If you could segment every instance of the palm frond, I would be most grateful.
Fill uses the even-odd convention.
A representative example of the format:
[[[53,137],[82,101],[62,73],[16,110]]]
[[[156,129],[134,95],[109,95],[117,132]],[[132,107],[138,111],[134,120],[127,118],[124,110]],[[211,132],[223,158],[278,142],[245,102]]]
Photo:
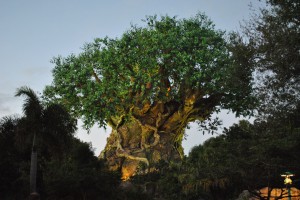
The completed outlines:
[[[39,98],[35,92],[30,88],[26,86],[21,86],[23,87],[18,88],[16,92],[15,96],[25,96],[25,98],[23,106],[23,111],[26,116],[29,117],[31,116],[36,117],[40,116],[42,112],[42,105]]]

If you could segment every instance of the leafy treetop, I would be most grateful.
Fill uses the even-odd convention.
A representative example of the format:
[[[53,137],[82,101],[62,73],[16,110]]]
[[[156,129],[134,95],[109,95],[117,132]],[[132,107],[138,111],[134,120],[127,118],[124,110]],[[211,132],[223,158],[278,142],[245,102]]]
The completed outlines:
[[[275,0],[267,0],[266,2],[268,6],[262,9],[259,14],[255,16],[245,24],[243,29],[245,34],[246,39],[244,50],[240,51],[240,55],[248,55],[250,60],[252,60],[252,67],[256,69],[258,82],[257,87],[257,94],[261,100],[260,113],[268,115],[275,111],[292,112],[296,107],[299,102],[300,86],[300,32],[300,2],[297,0],[289,0],[285,1]]]
[[[141,27],[133,26],[123,34],[121,38],[111,39],[107,37],[102,39],[98,38],[84,46],[83,52],[78,55],[71,55],[65,58],[57,57],[52,60],[55,65],[53,72],[54,79],[52,85],[46,88],[45,93],[50,100],[59,101],[66,105],[75,116],[83,116],[87,127],[97,122],[101,126],[105,127],[108,121],[113,117],[119,116],[130,113],[133,107],[141,108],[153,105],[158,101],[164,103],[175,101],[183,106],[196,94],[197,99],[194,105],[204,101],[218,102],[213,104],[214,109],[219,108],[228,108],[240,114],[248,109],[242,106],[249,104],[251,89],[251,70],[244,66],[238,65],[233,62],[234,52],[230,52],[224,38],[224,32],[215,30],[212,22],[204,14],[198,14],[190,19],[178,19],[174,17],[164,16],[160,17],[154,16],[147,17],[144,21],[146,25]]]

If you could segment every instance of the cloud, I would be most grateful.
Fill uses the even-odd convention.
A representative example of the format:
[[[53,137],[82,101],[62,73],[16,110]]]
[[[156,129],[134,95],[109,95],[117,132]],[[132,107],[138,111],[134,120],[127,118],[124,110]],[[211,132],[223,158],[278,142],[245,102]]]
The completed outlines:
[[[16,98],[12,95],[11,95],[4,93],[0,93],[0,118],[4,117],[5,116],[12,115],[17,113],[17,109],[19,108],[19,103],[18,103]]]
[[[1,100],[0,101],[0,117],[3,117],[11,114],[12,112],[10,108],[9,107],[9,106],[3,104]]]
[[[0,104],[0,112],[2,113],[6,113],[10,112],[10,108],[7,106],[1,105],[1,101]]]
[[[46,74],[49,74],[51,71],[52,70],[48,67],[27,67],[22,69],[22,74],[26,76],[38,76]]]
[[[25,76],[27,80],[38,79],[42,78],[43,80],[44,78],[49,79],[51,76],[51,70],[52,70],[50,66],[38,66],[40,67],[34,66],[30,66],[32,67],[25,67],[21,69],[21,73],[23,77],[23,80]]]

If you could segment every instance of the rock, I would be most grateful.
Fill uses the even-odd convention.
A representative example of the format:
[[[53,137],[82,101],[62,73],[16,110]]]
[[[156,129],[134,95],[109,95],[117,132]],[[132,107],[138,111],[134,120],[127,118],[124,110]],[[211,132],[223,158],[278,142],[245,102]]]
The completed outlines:
[[[251,200],[252,198],[251,199],[251,194],[248,190],[244,190],[239,196],[236,200]]]

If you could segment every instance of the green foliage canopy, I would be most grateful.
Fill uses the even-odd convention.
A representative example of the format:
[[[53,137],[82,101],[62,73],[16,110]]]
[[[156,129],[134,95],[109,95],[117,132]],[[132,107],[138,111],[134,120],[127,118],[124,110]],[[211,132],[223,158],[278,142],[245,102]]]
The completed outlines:
[[[284,186],[281,174],[286,171],[291,171],[296,174],[299,174],[299,169],[298,160],[300,140],[300,126],[298,122],[299,114],[299,104],[292,114],[286,113],[283,116],[281,112],[276,116],[269,117],[266,121],[261,121],[257,120],[252,124],[247,121],[241,121],[224,130],[224,134],[209,139],[202,145],[194,147],[189,154],[187,160],[189,176],[185,176],[186,185],[192,185],[191,189],[197,189],[197,185],[205,188],[205,184],[211,183],[210,188],[218,188],[223,190],[229,195],[233,195],[238,196],[242,191],[246,189],[258,196],[257,189],[263,188],[267,186],[271,188],[280,188]],[[296,181],[294,187],[298,187]],[[226,184],[219,184],[224,182]]]
[[[262,10],[259,14],[254,16],[243,28],[246,41],[244,45],[245,48],[239,52],[240,56],[249,55],[248,59],[252,61],[251,65],[256,69],[258,77],[257,93],[261,100],[261,105],[260,110],[265,113],[268,113],[280,110],[286,112],[295,109],[299,101],[300,87],[300,63],[300,20],[299,16],[300,10],[300,3],[296,0],[281,1],[277,0],[267,0],[266,2],[268,6]]]
[[[248,108],[242,107],[254,99],[249,98],[251,91],[251,70],[233,62],[233,53],[228,50],[223,32],[215,30],[212,22],[204,14],[198,14],[190,19],[178,19],[174,17],[165,16],[160,18],[150,16],[144,21],[146,25],[141,27],[133,26],[120,37],[115,39],[103,38],[98,38],[84,46],[83,52],[78,55],[71,55],[65,58],[59,56],[53,59],[55,66],[53,73],[53,85],[46,87],[45,94],[51,101],[58,101],[66,105],[75,116],[83,116],[87,127],[97,122],[101,126],[106,126],[107,122],[113,117],[119,116],[130,113],[132,107],[142,108],[147,104],[151,105],[155,102],[160,101],[164,103],[175,101],[182,105],[195,93],[200,97],[197,101],[206,101],[217,102],[210,107],[228,108],[240,114]],[[239,77],[239,72],[243,70],[244,77]]]

